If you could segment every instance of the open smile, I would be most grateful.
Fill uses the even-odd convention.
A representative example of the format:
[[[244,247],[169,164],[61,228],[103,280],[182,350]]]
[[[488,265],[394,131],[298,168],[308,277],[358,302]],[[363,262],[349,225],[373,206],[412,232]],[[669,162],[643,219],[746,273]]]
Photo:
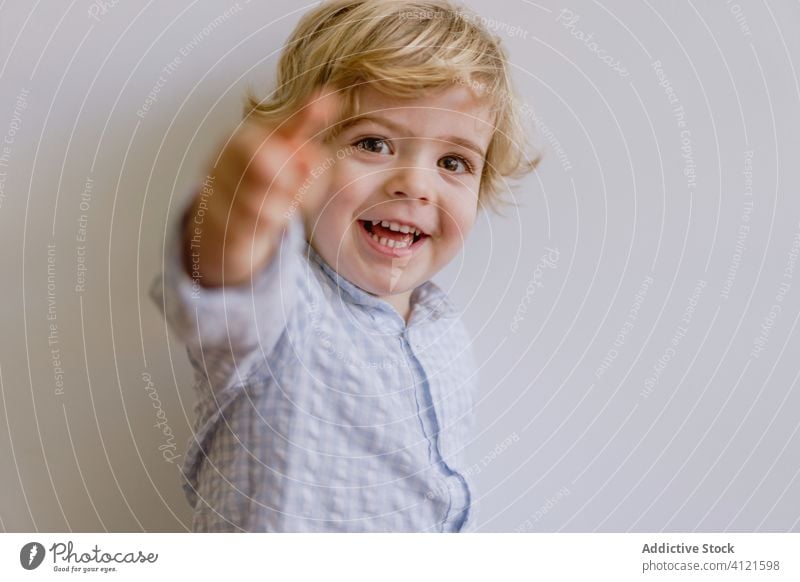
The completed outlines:
[[[431,237],[421,232],[408,232],[396,231],[369,220],[359,220],[360,230],[371,247],[382,254],[392,257],[407,257],[416,252]]]

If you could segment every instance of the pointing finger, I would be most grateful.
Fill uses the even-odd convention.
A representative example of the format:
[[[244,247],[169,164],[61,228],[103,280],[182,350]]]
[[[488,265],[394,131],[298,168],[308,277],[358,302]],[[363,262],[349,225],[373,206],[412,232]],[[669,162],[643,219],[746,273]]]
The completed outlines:
[[[319,89],[306,100],[304,104],[276,129],[277,133],[291,140],[303,142],[314,138],[320,133],[330,127],[334,120],[340,104],[340,100],[336,92],[330,87],[326,86]]]

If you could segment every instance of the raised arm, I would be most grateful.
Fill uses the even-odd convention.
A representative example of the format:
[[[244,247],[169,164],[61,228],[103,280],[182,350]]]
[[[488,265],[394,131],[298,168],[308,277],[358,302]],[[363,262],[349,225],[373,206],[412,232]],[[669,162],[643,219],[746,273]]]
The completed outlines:
[[[190,357],[196,369],[209,377],[217,390],[245,377],[257,362],[271,351],[283,331],[304,280],[300,268],[305,236],[302,216],[311,205],[319,203],[327,187],[324,176],[311,177],[311,171],[325,153],[322,144],[311,140],[323,129],[330,114],[331,102],[310,100],[309,105],[277,130],[252,122],[242,127],[224,144],[203,185],[169,234],[166,242],[164,273],[156,278],[150,294],[163,312],[173,331],[187,346]]]

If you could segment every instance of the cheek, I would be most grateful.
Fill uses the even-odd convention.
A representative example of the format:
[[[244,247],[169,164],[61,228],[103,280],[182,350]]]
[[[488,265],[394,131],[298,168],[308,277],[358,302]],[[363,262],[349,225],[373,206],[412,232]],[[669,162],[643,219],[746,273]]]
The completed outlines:
[[[465,243],[475,223],[477,215],[477,202],[474,206],[470,203],[458,204],[450,204],[443,209],[446,223],[446,229],[451,240],[460,245]]]
[[[337,162],[331,172],[331,179],[329,187],[331,195],[336,197],[334,203],[338,205],[353,201],[361,196],[361,192],[366,189],[366,184],[370,180],[364,177],[366,172],[356,163],[352,160],[347,158]]]
[[[361,212],[370,191],[366,180],[357,173],[350,171],[344,167],[340,167],[331,177],[328,199],[321,209],[318,218],[318,228],[325,231],[326,237],[341,237],[347,229],[357,226],[355,222],[357,215]],[[346,165],[340,161],[341,166]]]
[[[345,160],[338,163],[331,177],[331,181],[329,185],[330,197],[328,208],[338,216],[346,215],[351,220],[359,213],[364,211],[368,200],[373,193],[377,192],[380,184],[377,178],[368,174],[363,168],[352,162]]]

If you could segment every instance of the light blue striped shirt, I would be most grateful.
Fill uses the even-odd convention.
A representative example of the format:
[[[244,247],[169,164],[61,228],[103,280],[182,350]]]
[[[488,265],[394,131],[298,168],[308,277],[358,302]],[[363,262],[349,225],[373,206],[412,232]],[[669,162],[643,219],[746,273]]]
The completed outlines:
[[[195,371],[197,396],[195,428],[182,467],[185,493],[194,509],[192,526],[194,531],[347,532],[385,531],[448,532],[475,530],[475,494],[466,468],[465,449],[471,438],[477,373],[469,336],[456,309],[443,291],[430,280],[413,291],[411,298],[412,309],[408,324],[390,304],[358,288],[335,272],[306,241],[302,221],[295,217],[284,231],[280,252],[248,285],[211,289],[195,285],[182,266],[180,227],[173,228],[167,241],[163,275],[157,277],[150,292],[175,333],[184,343]]]

